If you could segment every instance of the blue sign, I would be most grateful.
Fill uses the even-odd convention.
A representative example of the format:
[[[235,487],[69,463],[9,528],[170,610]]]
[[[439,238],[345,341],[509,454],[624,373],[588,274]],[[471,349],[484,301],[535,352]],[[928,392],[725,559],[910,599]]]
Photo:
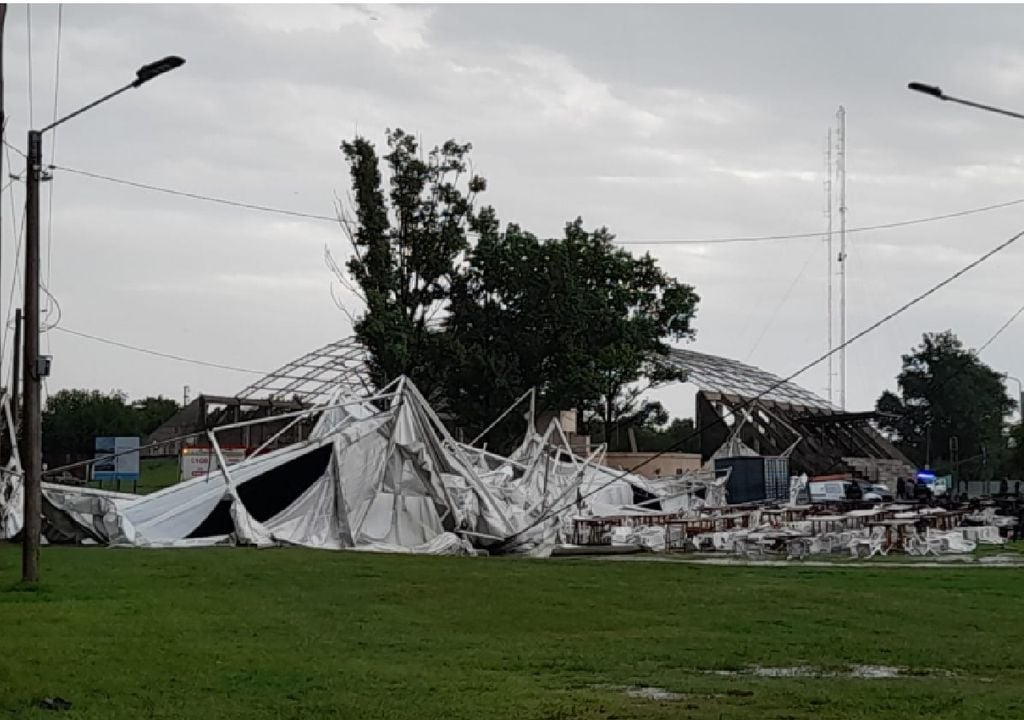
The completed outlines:
[[[916,477],[918,482],[928,485],[934,484],[936,480],[936,475],[931,470],[922,470],[917,472]]]
[[[134,481],[139,480],[139,437],[96,437],[95,442],[95,461],[92,474],[93,480],[101,483],[105,480],[119,481],[123,480]]]

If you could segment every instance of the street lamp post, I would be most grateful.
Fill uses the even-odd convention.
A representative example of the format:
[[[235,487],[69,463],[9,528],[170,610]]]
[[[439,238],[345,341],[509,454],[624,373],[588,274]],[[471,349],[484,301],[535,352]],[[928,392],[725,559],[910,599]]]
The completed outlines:
[[[948,95],[942,91],[939,87],[917,82],[912,82],[908,84],[908,89],[943,100],[1012,117],[1019,119],[1024,119],[1024,114],[1022,114],[992,106]]]
[[[39,552],[41,537],[42,498],[41,487],[42,452],[41,413],[41,381],[49,372],[49,358],[39,354],[40,325],[39,304],[39,185],[43,170],[42,137],[44,133],[129,89],[136,88],[158,76],[181,66],[186,61],[176,56],[169,56],[139,68],[133,81],[39,130],[28,131],[26,200],[25,296],[24,300],[25,320],[23,367],[23,429],[24,513],[22,535],[22,581],[37,582],[39,578]]]
[[[947,101],[1019,119],[1024,119],[1024,114],[948,95],[940,87],[917,82],[912,82],[907,85],[909,90],[917,92],[934,97],[943,101]],[[1022,424],[1024,424],[1024,390],[1020,379],[1006,374],[1007,379],[1015,381],[1018,386],[1019,406]]]

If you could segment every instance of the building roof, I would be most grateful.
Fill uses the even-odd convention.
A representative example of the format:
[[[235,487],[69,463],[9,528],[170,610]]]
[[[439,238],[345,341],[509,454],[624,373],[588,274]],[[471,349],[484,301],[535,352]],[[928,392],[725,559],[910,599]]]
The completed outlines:
[[[327,344],[284,365],[248,386],[237,394],[237,398],[248,399],[265,398],[296,399],[308,404],[315,404],[328,400],[333,393],[343,388],[355,396],[370,395],[371,389],[366,370],[367,352],[354,336]]]
[[[836,412],[841,411],[828,401],[797,385],[759,368],[729,359],[682,349],[672,349],[668,362],[686,373],[686,381],[695,384],[704,394],[713,393],[744,400],[758,398],[761,402],[782,404],[794,407]]]

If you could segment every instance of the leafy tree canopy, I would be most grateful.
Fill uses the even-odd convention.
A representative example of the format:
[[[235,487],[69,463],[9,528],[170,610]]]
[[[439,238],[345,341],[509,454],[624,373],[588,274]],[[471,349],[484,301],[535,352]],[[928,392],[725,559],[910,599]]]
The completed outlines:
[[[897,378],[898,393],[885,391],[877,402],[876,409],[885,415],[879,424],[894,436],[902,450],[916,463],[923,465],[927,462],[940,471],[958,470],[967,478],[985,479],[998,473],[997,460],[1003,456],[1006,443],[1003,433],[1005,420],[1017,404],[1007,396],[1003,377],[985,364],[950,331],[924,334],[921,344],[902,357],[902,369]]]
[[[162,397],[148,397],[131,405],[123,392],[117,391],[106,393],[97,390],[75,389],[64,389],[48,397],[42,417],[43,445],[44,456],[50,464],[65,462],[70,459],[93,455],[96,436],[145,436],[171,417],[179,408],[177,401]]]
[[[422,158],[414,139],[401,131],[388,132],[389,196],[385,198],[380,164],[372,144],[361,138],[342,146],[351,170],[355,219],[347,225],[357,253],[347,266],[366,301],[366,312],[354,323],[357,336],[369,350],[372,380],[379,387],[402,373],[411,377],[432,401],[441,403],[471,434],[479,431],[532,386],[538,390],[537,411],[573,409],[608,426],[642,411],[640,381],[650,384],[676,377],[664,362],[671,341],[691,338],[698,297],[693,288],[665,274],[650,255],[636,257],[613,243],[614,236],[605,228],[587,230],[579,218],[567,224],[562,238],[542,239],[513,223],[502,229],[494,208],[474,210],[473,202],[486,183],[468,171],[470,145],[449,141]]]
[[[355,324],[356,336],[370,352],[370,374],[375,385],[381,387],[400,375],[408,375],[427,396],[436,401],[442,380],[439,373],[445,352],[442,339],[432,323],[446,303],[456,261],[468,246],[466,232],[475,196],[486,188],[485,180],[468,172],[468,154],[472,146],[451,140],[423,155],[415,138],[399,129],[387,131],[388,153],[383,157],[389,176],[386,196],[379,161],[374,145],[362,137],[341,145],[350,167],[355,218],[345,223],[356,253],[347,264],[366,304],[366,312]]]
[[[563,238],[543,240],[513,224],[500,231],[494,210],[485,207],[475,221],[479,236],[453,286],[446,328],[451,334],[453,371],[449,376],[448,394],[457,417],[470,427],[479,428],[530,386],[537,388],[540,410],[577,409],[585,416],[597,415],[606,425],[640,411],[638,380],[664,377],[663,360],[669,349],[668,340],[692,337],[691,323],[698,299],[693,289],[664,274],[649,255],[637,258],[612,244],[613,236],[604,228],[587,232],[579,218],[566,226]]]

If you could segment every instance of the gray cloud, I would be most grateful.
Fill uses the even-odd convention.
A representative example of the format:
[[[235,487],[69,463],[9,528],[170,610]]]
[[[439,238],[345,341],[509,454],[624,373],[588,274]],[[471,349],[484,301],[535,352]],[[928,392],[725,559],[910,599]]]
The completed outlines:
[[[824,135],[840,102],[849,109],[849,218],[851,226],[902,220],[1024,197],[1021,123],[918,97],[904,90],[909,79],[940,83],[949,91],[1013,106],[1024,86],[1024,58],[1016,38],[1024,12],[1013,6],[97,6],[65,6],[60,103],[65,112],[125,81],[142,62],[174,52],[188,58],[186,67],[68,124],[56,137],[56,163],[206,194],[328,215],[348,184],[338,143],[358,132],[382,142],[385,127],[403,126],[431,145],[452,137],[473,142],[475,167],[490,180],[485,198],[503,218],[552,235],[577,214],[628,239],[716,237],[811,231],[823,228]],[[322,247],[347,250],[342,234],[329,223],[290,219],[170,197],[58,172],[55,178],[51,283],[69,327],[131,343],[234,365],[267,370],[350,331],[331,298]],[[812,239],[754,245],[650,247],[668,269],[701,292],[697,348],[751,361],[783,374],[825,349],[825,249]],[[1012,208],[956,220],[850,237],[849,328],[858,330],[1006,237],[1024,220],[1024,208]],[[1015,248],[849,351],[849,394],[853,405],[866,408],[899,369],[899,357],[926,331],[953,328],[970,344],[982,343],[1020,304],[1018,272],[1024,251]],[[120,386],[132,393],[178,393],[184,383],[209,392],[232,392],[248,382],[247,376],[151,358],[51,332],[55,364],[50,386]],[[28,120],[25,7],[9,9],[6,62],[10,139],[21,147]],[[33,7],[34,114],[37,124],[53,110],[55,7]],[[1024,334],[1013,327],[984,356],[994,367],[1018,374]],[[11,281],[15,239],[6,197],[3,222],[3,314]],[[800,381],[820,393],[826,375],[815,369]],[[670,391],[669,403],[683,408],[680,392]]]

